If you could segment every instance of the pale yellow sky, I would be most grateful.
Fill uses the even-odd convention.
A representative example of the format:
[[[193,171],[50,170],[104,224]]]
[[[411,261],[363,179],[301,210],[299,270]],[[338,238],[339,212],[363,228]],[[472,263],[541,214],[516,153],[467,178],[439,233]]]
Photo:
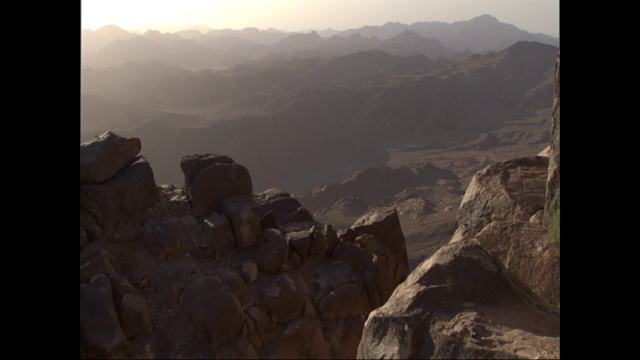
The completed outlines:
[[[290,31],[320,30],[330,28],[342,30],[370,25],[381,25],[389,21],[396,21],[407,24],[424,21],[436,21],[451,22],[465,20],[484,14],[490,14],[502,21],[534,33],[541,32],[559,37],[559,0],[172,0],[81,0],[81,28],[95,30],[104,25],[113,24],[127,30],[145,31],[151,29],[167,32],[200,27],[207,27],[212,29],[256,27],[260,29],[273,28]]]

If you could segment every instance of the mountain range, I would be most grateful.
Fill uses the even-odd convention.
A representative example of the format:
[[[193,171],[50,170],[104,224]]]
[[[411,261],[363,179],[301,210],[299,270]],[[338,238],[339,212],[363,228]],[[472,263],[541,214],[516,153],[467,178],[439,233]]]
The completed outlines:
[[[218,71],[207,69],[192,71],[158,61],[139,63],[129,62],[118,66],[101,69],[84,68],[81,75],[81,136],[84,140],[108,129],[143,139],[158,182],[180,182],[180,170],[172,165],[185,153],[223,152],[250,166],[257,190],[279,185],[297,192],[334,182],[370,166],[383,165],[388,159],[388,148],[416,144],[435,146],[454,139],[474,139],[480,134],[499,128],[506,122],[525,118],[550,107],[548,99],[552,97],[554,63],[558,47],[534,42],[519,42],[500,52],[469,56],[459,60],[434,60],[419,54],[408,56],[392,55],[382,51],[366,51],[329,58],[300,58],[265,61]]]
[[[150,30],[140,35],[128,32],[113,25],[109,25],[94,31],[86,29],[82,31],[82,65],[88,67],[101,67],[118,66],[129,61],[140,62],[156,60],[193,70],[208,68],[223,69],[242,64],[252,63],[258,60],[309,57],[328,58],[363,51],[379,50],[394,55],[410,55],[421,54],[433,59],[460,59],[471,54],[480,54],[501,51],[519,41],[532,41],[559,46],[559,39],[545,34],[531,34],[512,25],[503,23],[491,15],[483,15],[469,20],[451,23],[435,22],[419,22],[408,25],[395,22],[390,22],[380,26],[369,26],[341,31],[326,30],[303,33],[291,33],[272,29],[260,30],[255,28],[212,30],[204,34],[197,30],[186,30],[175,33],[162,33],[156,30]]]

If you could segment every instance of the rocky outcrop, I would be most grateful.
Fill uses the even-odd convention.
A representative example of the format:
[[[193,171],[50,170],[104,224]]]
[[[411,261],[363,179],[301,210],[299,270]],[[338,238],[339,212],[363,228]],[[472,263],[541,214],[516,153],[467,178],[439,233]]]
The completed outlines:
[[[109,131],[81,145],[80,150],[80,183],[95,184],[102,183],[110,179],[136,156],[141,151],[141,143],[139,139],[135,138],[123,138]]]
[[[391,298],[387,303],[370,314],[364,326],[363,336],[358,348],[357,358],[555,358],[559,357],[559,319],[531,308],[521,300],[492,258],[482,247],[472,240],[462,240],[444,246],[412,272],[407,280],[396,288]]]
[[[558,53],[556,64],[555,89],[552,116],[551,142],[549,150],[549,164],[547,182],[547,188],[545,204],[545,226],[550,218],[559,206],[560,198],[560,54]]]
[[[555,148],[559,149],[559,59],[552,141],[548,157],[540,156],[512,159],[489,165],[474,176],[468,187],[458,211],[458,228],[451,241],[418,266],[396,289],[385,304],[371,312],[364,326],[362,338],[358,348],[357,358],[560,358],[560,243],[550,240],[543,220],[549,216],[548,211],[559,204],[555,202],[559,193],[559,154],[554,153]],[[558,160],[548,160],[558,154]],[[354,234],[344,235],[352,239]]]
[[[544,209],[546,182],[548,163],[548,158],[535,156],[529,157],[512,159],[492,164],[477,173],[472,179],[462,200],[458,213],[458,226],[454,239],[466,238],[474,236],[492,221],[509,221],[513,220],[526,221],[537,212]]]
[[[355,223],[347,233],[338,235],[331,226],[318,223],[293,196],[277,188],[253,195],[248,170],[225,155],[196,155],[184,157],[180,165],[185,175],[185,188],[172,185],[156,186],[149,163],[136,154],[103,183],[81,183],[81,238],[80,261],[81,310],[81,357],[93,358],[355,358],[365,321],[370,311],[382,305],[408,273],[405,241],[396,212],[371,213]],[[116,147],[114,154],[127,152]]]

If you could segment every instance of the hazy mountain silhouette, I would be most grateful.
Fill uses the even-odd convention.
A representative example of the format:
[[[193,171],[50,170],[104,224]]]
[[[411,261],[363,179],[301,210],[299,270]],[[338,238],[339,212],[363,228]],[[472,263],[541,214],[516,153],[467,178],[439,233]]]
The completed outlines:
[[[519,41],[534,41],[559,47],[559,39],[543,34],[532,34],[513,25],[500,22],[495,17],[485,14],[466,21],[460,21],[451,23],[437,22],[419,22],[409,25],[390,22],[380,26],[366,26],[361,28],[342,31],[337,35],[346,36],[356,33],[366,37],[371,37],[375,36],[382,40],[391,38],[406,30],[410,30],[423,37],[437,39],[445,46],[457,51],[463,51],[467,50],[476,53],[484,53],[488,51],[500,51]]]
[[[168,64],[195,70],[206,68],[221,69],[243,64],[252,64],[256,61],[276,61],[310,57],[327,58],[363,51],[380,50],[395,55],[405,55],[422,54],[432,59],[459,59],[477,53],[500,51],[519,41],[533,41],[559,46],[559,39],[543,34],[532,34],[509,24],[503,23],[489,15],[483,15],[470,20],[451,23],[433,22],[420,22],[409,25],[393,22],[378,26],[368,26],[338,32],[330,29],[319,32],[313,30],[306,33],[289,33],[272,29],[260,30],[256,28],[212,30],[204,34],[196,30],[185,30],[170,34],[151,30],[141,35],[132,34],[112,25],[95,31],[83,30],[83,67],[102,67],[117,66],[129,61],[140,62],[160,60]]]
[[[443,137],[474,137],[497,128],[505,122],[523,118],[550,106],[544,99],[552,98],[553,69],[558,49],[553,46],[523,41],[501,52],[477,56],[458,61],[433,61],[423,55],[407,57],[372,51],[325,59],[317,58],[265,61],[225,71],[189,71],[155,62],[140,64],[129,63],[106,69],[84,69],[81,82],[83,94],[98,96],[112,103],[132,103],[141,108],[160,111],[160,114],[134,112],[131,116],[136,127],[125,126],[125,111],[118,112],[122,129],[111,127],[113,131],[142,138],[147,147],[145,151],[160,183],[181,181],[180,171],[175,165],[183,154],[215,152],[228,154],[251,168],[256,191],[273,185],[298,191],[334,182],[365,168],[383,164],[388,157],[387,147],[442,141]],[[91,137],[95,129],[82,128],[82,136]]]

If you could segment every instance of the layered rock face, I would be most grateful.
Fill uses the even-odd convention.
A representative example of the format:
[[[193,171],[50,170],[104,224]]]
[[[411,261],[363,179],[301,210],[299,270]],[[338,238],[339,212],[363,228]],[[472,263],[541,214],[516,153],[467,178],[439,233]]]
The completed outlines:
[[[466,191],[458,212],[459,227],[450,242],[417,267],[397,289],[383,306],[371,312],[364,326],[362,339],[358,348],[358,358],[560,358],[560,246],[547,235],[546,220],[559,204],[559,56],[558,58],[552,129],[552,142],[547,156],[535,156],[508,160],[490,165],[475,175]]]
[[[396,287],[408,275],[406,243],[395,211],[367,214],[349,229],[338,234],[331,226],[318,223],[290,194],[276,188],[253,195],[251,178],[247,169],[226,155],[205,154],[185,156],[180,165],[185,176],[184,188],[171,185],[156,186],[150,164],[140,155],[141,145],[139,139],[126,139],[110,132],[81,145],[80,278],[81,358],[355,358],[368,312],[383,305]]]

